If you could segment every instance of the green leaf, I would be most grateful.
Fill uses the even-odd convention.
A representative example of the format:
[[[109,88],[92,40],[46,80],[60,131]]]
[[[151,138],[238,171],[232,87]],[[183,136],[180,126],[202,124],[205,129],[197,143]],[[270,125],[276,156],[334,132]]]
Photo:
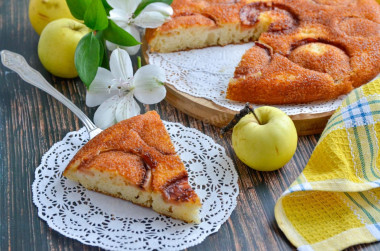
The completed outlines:
[[[109,15],[110,10],[112,10],[112,8],[108,3],[106,0],[102,0],[103,5],[105,10],[106,10],[107,15]]]
[[[100,52],[100,57],[99,66],[103,67],[104,68],[109,69],[109,60],[108,51],[106,47],[105,40],[102,35],[97,37],[100,43],[100,49],[99,54]]]
[[[84,20],[84,17],[85,13],[91,2],[91,0],[66,0],[66,2],[69,8],[71,13],[76,19],[80,20]]]
[[[94,30],[103,30],[107,28],[108,26],[108,17],[101,0],[92,0],[90,5],[87,9],[84,16],[84,22],[86,26]]]
[[[109,58],[108,51],[106,47],[103,31],[97,31],[95,35],[96,37],[99,41],[100,48],[99,53],[99,66],[104,68],[109,69]]]
[[[159,2],[165,3],[169,5],[174,1],[172,0],[141,0],[143,1],[139,4],[134,13],[134,17],[137,17],[145,7],[152,3]]]
[[[105,56],[104,54],[106,53],[104,53],[105,47],[103,41],[101,41],[97,36],[97,38],[99,42],[100,49],[99,50],[99,59],[98,66],[101,66]]]
[[[109,57],[107,49],[104,43],[103,45],[103,59],[101,63],[101,67],[105,68],[106,69],[110,69],[109,62]]]
[[[76,49],[75,56],[75,65],[78,72],[79,76],[86,86],[88,89],[96,75],[99,64],[100,58],[100,51],[101,47],[98,38],[91,32],[86,35],[80,40]]]
[[[133,46],[141,44],[141,43],[136,40],[133,36],[121,28],[117,25],[111,20],[109,20],[109,24],[107,29],[103,31],[104,38],[109,41],[116,44],[123,46]]]
[[[96,38],[98,39],[100,48],[99,51],[99,65],[97,66],[101,66],[102,62],[104,58],[104,52],[105,46],[104,42],[103,31],[97,31],[99,32],[94,32]]]

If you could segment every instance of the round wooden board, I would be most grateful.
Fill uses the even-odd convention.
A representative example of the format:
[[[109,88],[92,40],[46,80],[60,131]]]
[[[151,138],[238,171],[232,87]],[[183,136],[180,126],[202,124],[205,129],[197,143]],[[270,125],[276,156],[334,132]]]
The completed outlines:
[[[181,111],[204,122],[220,127],[226,126],[237,112],[218,105],[211,101],[204,98],[195,97],[180,91],[170,84],[166,84],[167,94],[165,99],[172,105]],[[319,134],[323,131],[328,120],[335,111],[315,114],[304,114],[290,115],[297,129],[298,135],[306,135]],[[145,40],[142,47],[142,53],[146,63],[149,63],[148,57],[146,53],[147,48]]]

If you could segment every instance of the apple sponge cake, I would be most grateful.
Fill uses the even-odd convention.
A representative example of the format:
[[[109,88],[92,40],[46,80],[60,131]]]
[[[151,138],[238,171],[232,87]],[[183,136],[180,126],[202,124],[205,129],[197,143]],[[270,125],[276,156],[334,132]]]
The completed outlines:
[[[64,176],[79,183],[88,189],[133,202],[145,207],[150,207],[157,212],[187,222],[200,223],[199,212],[201,205],[200,199],[188,183],[188,174],[183,163],[177,154],[166,130],[157,112],[152,111],[120,122],[104,131],[82,147],[70,162],[63,173]]]
[[[236,101],[263,104],[290,104],[332,99],[366,83],[380,73],[380,5],[374,0],[239,0],[174,0],[172,5],[174,13],[171,19],[160,27],[146,30],[146,39],[152,52],[168,52],[251,41],[256,41],[256,45],[245,53],[235,71],[234,77],[230,80],[225,97]]]

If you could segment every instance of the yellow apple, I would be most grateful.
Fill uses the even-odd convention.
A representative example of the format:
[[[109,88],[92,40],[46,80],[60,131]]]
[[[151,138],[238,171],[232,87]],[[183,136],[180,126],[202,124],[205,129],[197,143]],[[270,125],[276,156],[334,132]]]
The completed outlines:
[[[240,160],[250,167],[260,171],[271,171],[276,170],[282,167],[291,159],[295,152],[297,147],[297,131],[291,118],[278,108],[267,106],[263,106],[254,110],[256,117],[251,113],[245,116],[234,126],[232,136],[232,144],[235,152]]]
[[[52,21],[58,19],[62,18],[66,18],[75,19],[71,14],[66,2],[66,0],[30,0],[29,7],[29,18],[32,25],[36,32],[40,35],[45,26]]]
[[[80,22],[70,19],[62,18],[64,19],[59,19],[52,22],[47,25],[41,34],[38,45],[38,55],[43,66],[51,73],[56,76],[64,78],[73,78],[78,76],[75,66],[74,60],[75,52],[78,43],[82,37],[91,31],[90,29]]]

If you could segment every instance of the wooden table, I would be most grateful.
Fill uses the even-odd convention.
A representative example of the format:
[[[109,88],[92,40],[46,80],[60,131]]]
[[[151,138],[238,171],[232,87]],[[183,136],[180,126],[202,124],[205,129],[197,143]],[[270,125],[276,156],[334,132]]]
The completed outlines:
[[[68,132],[80,129],[83,125],[69,110],[47,94],[25,83],[14,73],[1,66],[0,71],[0,232],[0,250],[97,250],[98,248],[86,246],[75,240],[66,237],[49,228],[47,224],[38,217],[37,210],[32,201],[31,185],[34,179],[34,171],[39,164],[42,156],[55,142],[60,141]],[[218,232],[206,238],[204,242],[189,250],[288,250],[294,248],[277,226],[274,216],[274,206],[277,199],[299,174],[306,164],[319,138],[319,135],[299,137],[298,148],[292,160],[281,170],[267,173],[254,171],[243,164],[236,157],[231,146],[230,136],[219,138],[219,129],[196,120],[182,113],[164,101],[157,105],[143,106],[143,111],[156,110],[164,120],[179,122],[189,127],[193,127],[212,137],[215,141],[226,148],[227,153],[233,160],[240,176],[239,180],[240,192],[237,201],[237,207],[227,222],[223,224]],[[92,117],[95,110],[85,106],[85,87],[78,79],[66,80],[53,77],[42,67],[37,55],[38,36],[30,25],[28,18],[28,1],[2,0],[0,4],[0,49],[7,49],[22,54],[32,66],[38,70],[61,92],[70,99],[87,114]],[[380,243],[369,245],[360,245],[349,250],[380,250]]]

